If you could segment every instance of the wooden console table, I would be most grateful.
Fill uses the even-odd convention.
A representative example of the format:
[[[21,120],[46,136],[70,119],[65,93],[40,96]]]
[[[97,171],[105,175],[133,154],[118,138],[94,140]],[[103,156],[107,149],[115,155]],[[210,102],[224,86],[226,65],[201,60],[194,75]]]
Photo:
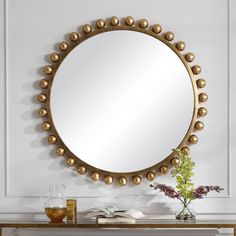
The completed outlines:
[[[23,221],[19,221],[0,221],[0,236],[2,236],[2,228],[30,228],[32,229],[53,228],[57,229],[62,228],[67,229],[71,228],[76,229],[74,228],[81,229],[101,229],[106,228],[113,229],[117,228],[126,229],[150,229],[177,228],[175,229],[191,228],[195,229],[200,228],[213,228],[217,229],[224,228],[232,228],[234,231],[234,236],[236,236],[236,221],[228,220],[219,220],[215,221],[207,220],[197,221],[194,223],[185,223],[174,220],[137,220],[137,222],[133,224],[112,224],[114,223],[108,224],[96,224],[96,222],[91,220],[92,221],[79,220],[75,223],[51,223],[44,221],[35,221],[29,222]]]

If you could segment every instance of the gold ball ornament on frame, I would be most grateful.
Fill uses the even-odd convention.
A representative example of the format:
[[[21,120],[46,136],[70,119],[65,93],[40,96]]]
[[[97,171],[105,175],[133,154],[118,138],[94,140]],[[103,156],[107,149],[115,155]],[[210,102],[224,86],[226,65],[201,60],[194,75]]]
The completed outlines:
[[[151,171],[147,173],[146,176],[147,180],[152,181],[156,178],[156,175],[154,171]]]
[[[65,153],[65,149],[62,147],[57,147],[56,150],[56,154],[59,156],[63,156]]]
[[[190,144],[194,144],[198,143],[198,137],[195,135],[191,135],[188,140]]]
[[[174,38],[174,33],[170,31],[169,31],[164,34],[164,38],[168,41],[172,41]]]
[[[51,144],[55,144],[57,141],[57,139],[55,135],[50,135],[48,138],[48,143]]]
[[[177,42],[175,46],[176,47],[178,51],[183,51],[185,48],[185,43],[182,41],[178,42]]]
[[[181,152],[182,151],[184,155],[190,155],[190,151],[189,147],[185,146],[181,148]]]
[[[39,84],[42,89],[44,89],[48,88],[48,80],[42,79]]]
[[[171,164],[174,166],[178,166],[180,162],[180,159],[177,157],[173,157],[171,160]]]
[[[161,33],[162,29],[161,25],[157,24],[156,24],[152,26],[152,32],[156,33],[157,34]]]
[[[125,23],[127,26],[131,26],[134,25],[135,21],[133,17],[132,16],[128,16],[127,18],[126,16]]]
[[[136,185],[140,185],[142,181],[142,178],[139,176],[137,175],[133,177],[133,183]]]
[[[169,169],[167,165],[162,165],[159,170],[161,170],[159,171],[163,174],[166,174],[167,173]]]
[[[81,174],[85,174],[87,170],[87,168],[85,166],[81,165],[79,165],[77,169],[78,169],[78,173]]]
[[[73,32],[71,33],[70,34],[70,40],[71,42],[75,42],[78,41],[79,37],[79,34],[77,32]]]
[[[118,179],[119,185],[124,186],[127,184],[127,178],[125,177],[121,177]]]
[[[41,128],[45,131],[47,131],[51,129],[51,126],[49,122],[43,122],[41,127],[43,127]]]
[[[208,99],[208,95],[205,93],[200,93],[199,96],[199,102],[203,103],[207,101]]]
[[[202,117],[206,116],[208,112],[206,108],[204,107],[200,107],[198,110],[198,114],[201,118]]]
[[[105,27],[105,21],[102,19],[98,19],[96,23],[96,27],[99,29],[101,29]]]
[[[85,24],[83,27],[83,32],[86,34],[88,34],[92,32],[92,26],[88,24]]]
[[[198,79],[196,82],[198,88],[204,88],[206,85],[206,81],[203,79]]]
[[[117,26],[119,23],[119,18],[115,16],[114,16],[112,17],[111,17],[110,21],[110,25],[113,26]]]
[[[195,57],[196,56],[192,53],[190,52],[186,54],[185,53],[184,57],[186,61],[190,63],[194,61]]]
[[[64,41],[60,43],[59,47],[62,52],[64,52],[69,48],[69,44],[65,41]]]
[[[44,68],[44,73],[47,75],[51,75],[53,72],[53,67],[50,65],[46,65]]]
[[[66,160],[66,164],[69,168],[70,167],[74,166],[76,162],[74,158],[70,157],[69,156]]]
[[[143,29],[146,29],[147,28],[149,24],[147,20],[145,19],[141,19],[139,23],[139,27]]]
[[[97,172],[93,172],[91,175],[92,180],[94,181],[98,181],[100,178],[100,174]]]
[[[44,93],[42,93],[38,95],[38,101],[42,103],[46,102],[47,98],[47,95]]]
[[[201,69],[200,65],[195,65],[192,67],[192,71],[194,75],[197,75],[201,73]]]
[[[48,113],[47,114],[47,109],[45,108],[40,108],[38,112],[40,117],[46,117]]]
[[[113,183],[113,177],[111,176],[105,176],[104,181],[105,183],[109,185]]]
[[[197,121],[194,126],[195,129],[199,131],[204,129],[204,123],[201,121]]]
[[[52,56],[50,57],[52,62],[55,63],[59,61],[60,59],[60,55],[58,53],[54,53],[50,55]]]

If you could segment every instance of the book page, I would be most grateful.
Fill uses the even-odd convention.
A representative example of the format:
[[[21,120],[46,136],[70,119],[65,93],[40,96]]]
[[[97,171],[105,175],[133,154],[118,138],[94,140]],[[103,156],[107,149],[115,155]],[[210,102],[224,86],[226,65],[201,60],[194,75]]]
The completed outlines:
[[[119,216],[125,217],[127,218],[131,218],[138,219],[146,216],[140,211],[132,209],[129,210],[123,211],[118,211],[114,212],[114,215]]]

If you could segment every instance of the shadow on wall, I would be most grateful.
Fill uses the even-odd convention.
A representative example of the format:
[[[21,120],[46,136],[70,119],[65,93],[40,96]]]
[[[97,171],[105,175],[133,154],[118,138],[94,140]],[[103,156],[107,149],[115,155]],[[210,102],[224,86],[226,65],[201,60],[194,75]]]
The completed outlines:
[[[25,97],[20,101],[23,106],[28,106],[27,111],[23,112],[21,115],[22,120],[31,121],[28,126],[24,129],[25,134],[30,135],[33,137],[37,136],[36,140],[35,137],[30,144],[30,147],[34,149],[36,148],[39,149],[46,148],[38,155],[38,159],[42,161],[49,160],[57,157],[55,152],[55,148],[49,146],[47,139],[49,132],[42,131],[42,122],[47,120],[47,116],[43,119],[39,116],[38,112],[40,107],[45,107],[44,103],[40,103],[37,98],[38,94],[44,91],[40,87],[39,83],[41,79],[45,79],[46,78],[43,72],[43,67],[37,68],[32,69],[27,73],[32,77],[32,81],[27,82],[22,85],[22,89],[29,92],[29,96]],[[61,161],[58,167],[58,162],[56,166],[49,166],[49,170],[61,169],[65,166],[63,161]],[[49,55],[44,56],[45,65],[50,62]],[[54,49],[57,47],[54,45]]]

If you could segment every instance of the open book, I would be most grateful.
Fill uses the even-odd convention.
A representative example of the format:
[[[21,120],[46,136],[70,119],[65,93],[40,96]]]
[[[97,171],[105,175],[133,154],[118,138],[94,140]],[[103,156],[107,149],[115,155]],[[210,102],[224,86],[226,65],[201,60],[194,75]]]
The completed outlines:
[[[85,216],[90,218],[94,217],[113,218],[121,217],[125,218],[138,219],[146,216],[140,211],[132,209],[128,210],[121,210],[114,206],[107,206],[103,208],[95,208],[90,210],[92,211]]]

